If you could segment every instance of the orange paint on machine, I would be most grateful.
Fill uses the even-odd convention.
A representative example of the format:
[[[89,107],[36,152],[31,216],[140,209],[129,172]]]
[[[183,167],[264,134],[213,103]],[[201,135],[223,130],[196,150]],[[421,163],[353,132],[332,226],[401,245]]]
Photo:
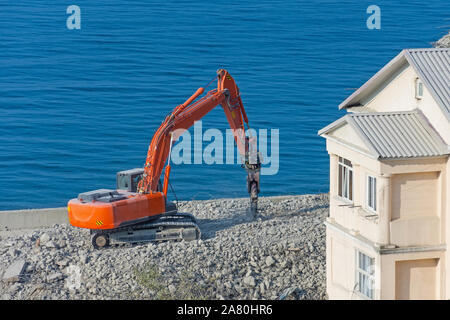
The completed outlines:
[[[118,191],[119,196],[123,195],[127,198],[112,202],[104,202],[95,200],[85,201],[78,199],[71,199],[68,204],[69,222],[74,226],[82,228],[104,230],[112,229],[136,223],[147,218],[159,215],[165,212],[165,196],[160,192],[148,194],[140,194],[128,195],[124,192]]]

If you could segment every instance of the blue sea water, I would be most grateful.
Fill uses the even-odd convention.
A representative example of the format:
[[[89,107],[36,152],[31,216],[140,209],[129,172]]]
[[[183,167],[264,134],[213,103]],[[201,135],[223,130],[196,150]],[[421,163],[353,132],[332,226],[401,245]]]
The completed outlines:
[[[328,192],[328,157],[323,139],[316,132],[345,113],[337,108],[338,104],[404,48],[427,47],[447,32],[450,20],[449,1],[318,1],[255,1],[120,1],[112,0],[30,1],[12,1],[0,0],[0,210],[63,206],[78,193],[99,188],[115,188],[115,172],[143,165],[151,137],[165,115],[213,77],[218,68],[227,68],[238,83],[251,126],[256,129],[280,129],[279,174],[262,177],[261,196]],[[173,165],[172,182],[179,200],[246,196],[245,173],[239,165]],[[218,128],[225,132],[228,124],[219,106],[204,118],[203,129]],[[81,8],[81,30],[68,30],[66,8],[73,3]],[[377,4],[381,10],[381,30],[369,30],[366,25],[368,5]]]

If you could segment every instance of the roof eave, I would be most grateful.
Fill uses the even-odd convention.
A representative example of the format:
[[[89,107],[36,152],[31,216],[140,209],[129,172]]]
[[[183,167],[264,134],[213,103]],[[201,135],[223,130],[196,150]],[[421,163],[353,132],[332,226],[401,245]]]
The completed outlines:
[[[381,69],[367,81],[359,88],[343,101],[338,107],[341,109],[355,106],[359,104],[359,102],[356,98],[360,97],[366,90],[372,86],[376,86],[378,80],[382,77],[393,71],[394,66],[398,64],[401,65],[405,61],[407,61],[405,57],[405,50],[402,50],[398,55],[391,60]]]
[[[378,159],[380,155],[378,153],[364,134],[355,124],[351,117],[351,114],[347,114],[320,130],[319,129],[318,135],[326,139],[330,139],[331,140],[339,143],[353,150],[361,153],[371,158]],[[368,149],[369,153],[363,151],[359,149],[355,148],[349,144],[343,141],[336,139],[328,134],[328,132],[332,131],[346,124],[348,124],[356,133],[364,143]]]
[[[386,161],[395,160],[414,160],[433,159],[446,158],[450,155],[448,154],[441,154],[443,155],[424,156],[419,156],[401,157],[381,157],[380,155],[379,160],[381,161],[388,160]]]
[[[359,153],[369,158],[377,160],[379,159],[379,155],[377,154],[370,153],[366,152],[365,151],[355,147],[352,145],[342,140],[334,138],[334,137],[327,135],[329,134],[325,134],[321,136],[340,145],[341,145],[351,150]]]
[[[333,130],[346,123],[348,115],[346,115],[336,120],[318,131],[318,135],[324,137],[322,136],[331,130]]]

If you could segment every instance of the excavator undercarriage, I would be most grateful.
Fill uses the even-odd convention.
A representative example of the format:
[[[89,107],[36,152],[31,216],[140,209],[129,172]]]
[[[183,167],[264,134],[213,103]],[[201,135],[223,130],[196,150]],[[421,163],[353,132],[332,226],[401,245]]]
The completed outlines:
[[[107,247],[105,246],[127,243],[132,244],[150,242],[173,241],[179,241],[183,240],[187,241],[196,240],[201,238],[201,232],[195,218],[190,213],[179,213],[175,211],[162,214],[162,215],[153,217],[145,222],[139,222],[126,226],[104,231],[91,230],[91,243],[96,248]]]
[[[91,229],[91,243],[96,248],[106,247],[106,246],[125,243],[135,243],[167,241],[179,241],[183,240],[187,241],[200,239],[201,233],[194,216],[189,213],[179,213],[176,203],[166,201],[164,213],[134,220],[127,221],[122,223],[117,227],[110,229]],[[117,190],[100,189],[78,195],[78,200],[84,203],[94,201],[107,203],[111,203],[126,199],[137,194],[137,186],[143,175],[145,169],[139,168],[123,171],[117,173]],[[100,226],[102,221],[96,222]],[[162,188],[160,183],[158,189]]]

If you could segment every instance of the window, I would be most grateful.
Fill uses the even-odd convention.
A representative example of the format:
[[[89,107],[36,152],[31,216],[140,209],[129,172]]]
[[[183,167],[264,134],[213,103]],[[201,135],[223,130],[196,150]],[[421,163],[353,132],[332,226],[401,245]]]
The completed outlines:
[[[339,177],[338,194],[339,196],[348,200],[353,201],[353,169],[352,164],[349,160],[339,157],[339,166],[338,170]]]
[[[368,256],[361,252],[357,251],[357,255],[356,278],[356,288],[358,292],[371,299],[373,299],[374,279],[374,259]]]
[[[372,210],[375,211],[377,210],[376,205],[377,200],[376,187],[376,178],[371,176],[368,176],[367,179],[367,207]]]
[[[415,95],[416,99],[421,99],[423,96],[423,84],[418,77],[417,79],[416,77],[415,86]]]

